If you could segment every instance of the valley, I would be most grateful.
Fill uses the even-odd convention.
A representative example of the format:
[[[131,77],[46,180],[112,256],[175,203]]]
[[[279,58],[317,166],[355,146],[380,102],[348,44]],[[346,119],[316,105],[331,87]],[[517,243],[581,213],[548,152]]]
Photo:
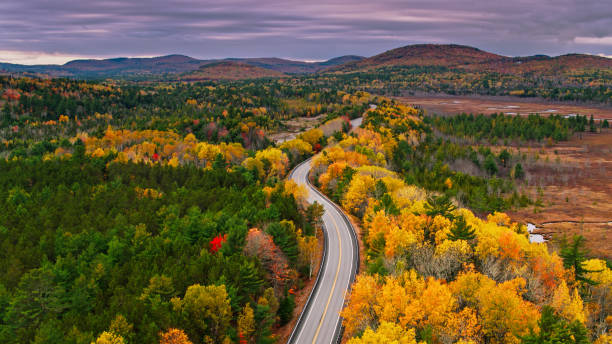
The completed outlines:
[[[612,183],[612,107],[612,59],[585,54],[510,57],[456,44],[414,44],[365,58],[351,54],[316,63],[276,58],[196,59],[183,55],[72,61],[62,65],[0,65],[0,246],[0,342],[7,343],[105,344],[109,343],[212,344],[330,343],[525,344],[536,344],[552,324],[554,335],[575,338],[572,344],[607,343],[612,310],[610,306]],[[530,240],[532,234],[541,235],[545,242]]]

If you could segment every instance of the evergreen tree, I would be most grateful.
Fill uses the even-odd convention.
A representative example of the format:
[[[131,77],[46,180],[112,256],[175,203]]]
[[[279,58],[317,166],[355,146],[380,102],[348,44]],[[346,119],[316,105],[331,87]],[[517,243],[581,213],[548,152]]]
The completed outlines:
[[[467,241],[475,239],[475,230],[471,226],[467,224],[463,216],[458,216],[455,221],[453,228],[452,227],[451,232],[448,236],[449,239],[454,241],[459,240],[465,240]]]
[[[563,237],[561,241],[561,250],[560,254],[566,268],[574,270],[575,278],[578,281],[593,285],[597,283],[587,278],[585,274],[592,271],[585,269],[583,265],[588,251],[584,248],[585,238],[580,235],[574,235],[571,242],[568,242],[566,237]]]
[[[492,154],[488,154],[486,158],[484,163],[484,167],[486,171],[487,171],[489,175],[493,175],[497,173],[498,171],[498,167],[496,162],[495,159]]]
[[[571,322],[571,323],[555,313],[553,308],[549,306],[543,306],[542,313],[538,325],[540,329],[539,333],[537,333],[531,329],[530,334],[522,338],[522,344],[587,344],[589,343],[587,331],[583,324],[578,321]]]
[[[511,156],[511,155],[505,148],[499,155],[499,159],[503,166],[506,167],[509,160],[510,160]]]
[[[525,173],[521,164],[519,163],[517,163],[514,168],[514,178],[517,179],[523,179],[525,175]]]
[[[280,319],[280,324],[283,325],[287,323],[291,320],[294,308],[295,308],[295,301],[293,295],[286,293],[285,297],[280,301],[278,312],[278,315]]]
[[[428,197],[427,202],[425,205],[427,215],[433,218],[437,215],[440,215],[449,219],[452,220],[456,217],[451,213],[457,208],[446,194],[441,196],[436,196]]]

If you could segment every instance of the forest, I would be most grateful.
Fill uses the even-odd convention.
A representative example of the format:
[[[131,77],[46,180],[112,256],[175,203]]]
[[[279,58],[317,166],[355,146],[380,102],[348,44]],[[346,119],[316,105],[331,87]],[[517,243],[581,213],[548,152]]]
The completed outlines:
[[[576,132],[596,132],[598,128],[608,128],[610,123],[606,120],[595,122],[592,115],[590,119],[585,116],[577,115],[566,118],[555,114],[547,116],[542,116],[538,114],[532,114],[525,116],[504,115],[503,113],[486,116],[481,114],[477,115],[463,113],[455,116],[441,116],[429,117],[425,120],[431,124],[442,133],[454,136],[472,138],[478,141],[484,139],[494,142],[498,140],[515,140],[524,142],[531,141],[540,142],[544,139],[550,139],[554,141],[567,141]]]
[[[398,169],[392,162],[399,153],[405,159],[406,148],[429,144],[430,131],[420,111],[392,103],[384,103],[365,114],[362,128],[322,152],[314,161],[313,177],[321,189],[339,202],[345,210],[360,219],[366,266],[358,276],[342,315],[349,344],[392,342],[406,343],[609,343],[608,332],[611,310],[612,269],[607,261],[587,258],[582,237],[573,237],[562,242],[560,251],[550,251],[545,244],[530,244],[525,226],[512,221],[506,214],[496,211],[477,216],[470,210],[453,202],[455,188],[466,190],[457,174],[451,174],[444,182],[446,189],[431,193],[419,185],[411,169]],[[432,154],[445,156],[445,151]]]
[[[609,70],[560,71],[552,74],[541,74],[527,71],[522,73],[504,73],[496,71],[482,70],[470,70],[440,66],[395,66],[381,67],[367,71],[359,71],[341,74],[337,73],[324,74],[315,78],[320,83],[326,83],[330,85],[344,85],[343,91],[350,92],[358,90],[390,96],[398,96],[424,93],[430,94],[470,95],[532,97],[556,101],[568,101],[591,102],[609,104],[612,98],[612,75]]]
[[[364,94],[319,93],[280,85],[265,87],[216,85],[156,86],[146,87],[66,80],[4,79],[3,84],[2,151],[0,161],[0,258],[4,263],[0,269],[0,341],[4,343],[274,343],[276,329],[293,319],[294,295],[312,275],[319,244],[321,205],[305,203],[303,188],[285,179],[291,167],[313,154],[328,138],[317,128],[275,147],[263,131],[282,124],[279,118],[325,113],[325,119],[356,115],[362,111]],[[295,97],[310,99],[305,103],[295,101]]]
[[[94,157],[84,154],[82,149],[69,158],[44,160],[37,158],[0,160],[0,247],[0,258],[4,263],[0,269],[0,338],[3,343],[91,343],[98,336],[98,343],[105,343],[103,336],[115,336],[132,343],[156,342],[174,331],[187,336],[193,342],[221,343],[240,339],[262,343],[271,342],[271,328],[288,321],[292,315],[293,300],[289,290],[299,284],[307,269],[317,221],[311,208],[304,209],[297,189],[288,182],[260,178],[257,170],[237,165],[227,170],[223,158],[206,170],[193,165],[173,166],[156,164],[112,162],[112,156]]]
[[[0,76],[0,259],[0,332],[0,343],[120,344],[131,343],[276,343],[278,330],[293,319],[295,295],[312,277],[321,243],[321,205],[305,203],[305,189],[285,179],[292,167],[313,156],[312,182],[361,223],[365,260],[342,315],[349,344],[395,341],[402,343],[608,343],[611,315],[612,271],[608,262],[588,257],[581,237],[568,238],[556,253],[542,244],[530,244],[526,229],[502,212],[536,203],[516,187],[526,178],[522,156],[490,147],[499,141],[536,143],[562,141],[577,133],[601,130],[606,124],[586,117],[481,115],[435,116],[382,97],[412,86],[396,77],[439,91],[453,92],[424,77],[447,76],[464,89],[475,86],[445,70],[403,70],[380,74],[294,76],[281,79],[186,83],[20,78]],[[287,141],[275,143],[268,135],[287,129],[287,121],[302,118],[317,119],[318,124]],[[495,95],[515,89],[517,80],[503,80]],[[360,129],[351,128],[350,120],[364,115]],[[337,126],[332,132],[324,126],[334,120]]]

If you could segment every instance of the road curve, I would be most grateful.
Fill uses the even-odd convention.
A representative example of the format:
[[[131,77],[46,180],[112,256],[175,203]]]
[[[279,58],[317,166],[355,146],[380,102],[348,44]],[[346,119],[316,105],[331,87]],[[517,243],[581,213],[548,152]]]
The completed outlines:
[[[325,245],[324,254],[315,285],[290,337],[287,343],[292,344],[327,344],[339,342],[342,331],[340,313],[344,305],[345,298],[358,270],[359,260],[359,250],[356,234],[350,222],[342,210],[312,186],[308,180],[308,176],[311,165],[311,158],[296,167],[288,177],[300,185],[304,185],[308,192],[308,200],[311,204],[315,201],[324,206],[325,211],[322,219],[324,227]]]

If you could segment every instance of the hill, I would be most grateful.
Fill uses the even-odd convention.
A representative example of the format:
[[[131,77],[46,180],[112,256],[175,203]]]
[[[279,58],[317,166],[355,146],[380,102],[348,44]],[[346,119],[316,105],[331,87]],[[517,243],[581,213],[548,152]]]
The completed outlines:
[[[184,81],[224,80],[235,80],[246,79],[267,78],[287,76],[286,74],[275,70],[263,68],[253,65],[236,61],[221,61],[203,65],[196,70],[180,75],[177,79]]]
[[[308,74],[315,73],[330,67],[341,65],[348,62],[358,61],[364,59],[364,57],[352,55],[347,55],[320,62],[309,62],[290,60],[278,58],[237,58],[225,59],[231,61],[236,61],[264,68],[278,71],[283,73],[296,74]]]
[[[146,76],[157,76],[169,74],[184,73],[198,70],[200,66],[213,64],[225,61],[242,63],[283,73],[298,74],[310,74],[351,61],[357,61],[364,58],[359,56],[343,56],[320,62],[312,62],[296,61],[278,58],[237,58],[202,60],[183,55],[168,55],[159,57],[145,58],[123,58],[74,60],[62,65],[22,65],[6,63],[0,63],[0,73],[12,73],[42,75],[53,77],[102,78]]]
[[[328,72],[343,72],[372,71],[380,68],[389,67],[416,66],[434,66],[479,71],[485,71],[509,74],[535,73],[546,74],[581,70],[600,69],[612,69],[612,59],[598,56],[582,54],[570,54],[554,57],[543,55],[538,55],[523,57],[508,57],[484,51],[473,47],[451,44],[444,45],[434,44],[416,44],[390,50],[372,57],[344,64],[327,69]]]
[[[612,59],[598,56],[583,54],[568,54],[554,57],[543,55],[537,55],[525,57],[504,58],[499,60],[480,63],[464,66],[465,69],[474,70],[483,70],[507,74],[518,74],[531,73],[551,75],[556,73],[567,72],[582,71],[597,69],[612,69]]]
[[[372,57],[349,63],[330,69],[330,71],[349,71],[368,70],[391,66],[445,66],[447,67],[501,60],[507,57],[483,51],[476,48],[465,46],[452,44],[448,45],[428,44],[416,44],[390,50]]]

